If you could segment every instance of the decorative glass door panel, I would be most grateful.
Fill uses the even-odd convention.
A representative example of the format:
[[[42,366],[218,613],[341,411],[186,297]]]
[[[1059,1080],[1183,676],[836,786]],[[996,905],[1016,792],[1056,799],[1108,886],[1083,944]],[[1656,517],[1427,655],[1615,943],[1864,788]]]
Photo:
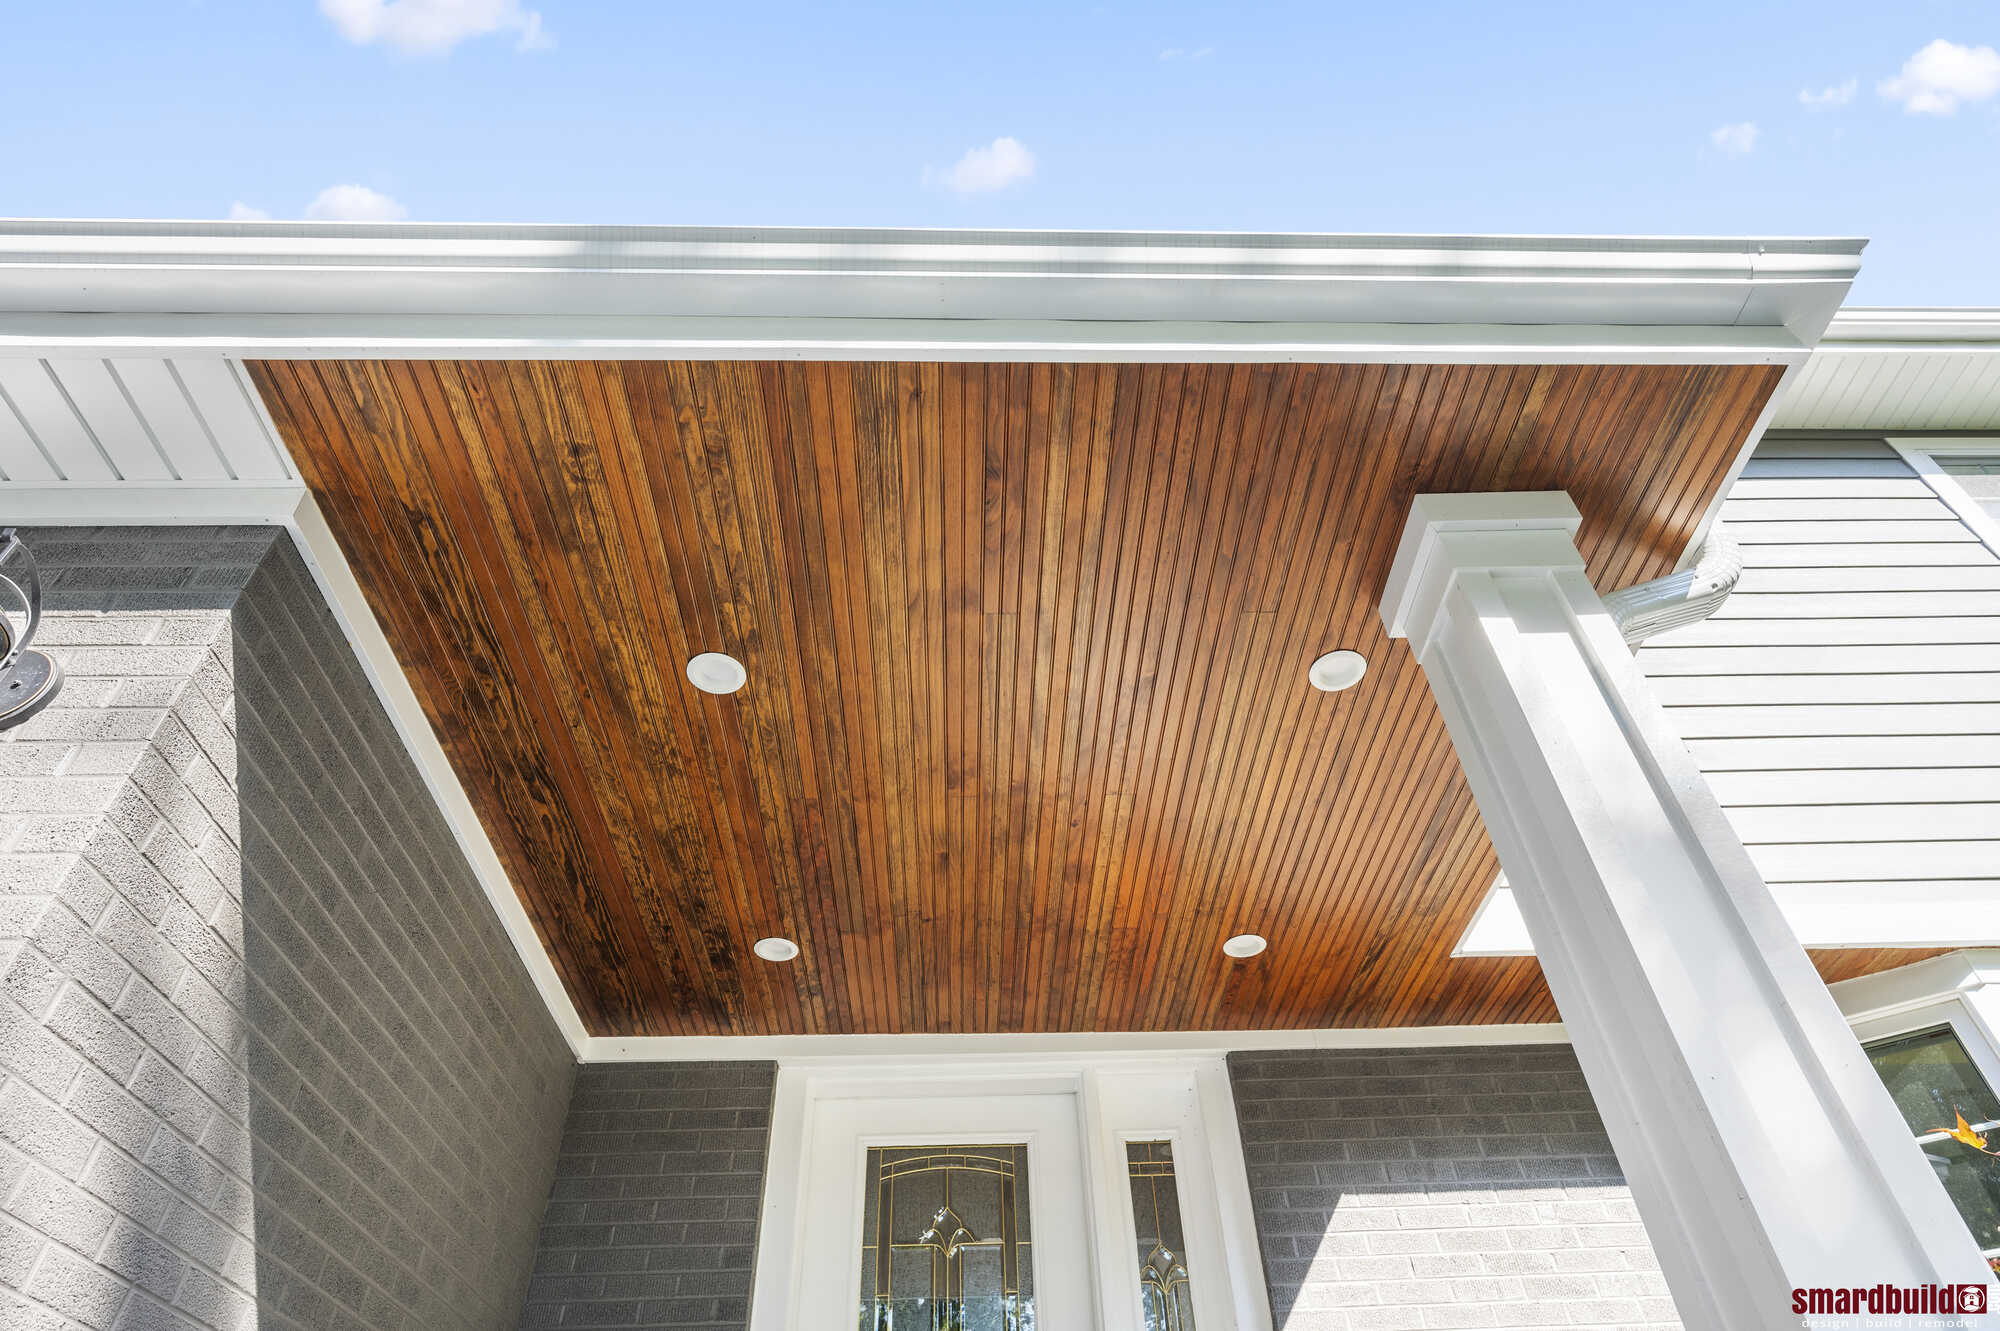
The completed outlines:
[[[791,1274],[782,1292],[763,1285],[752,1314],[758,1331],[803,1331],[845,1325],[858,1331],[1102,1331],[1078,1097],[1053,1077],[1025,1090],[1013,1078],[875,1078],[833,1079],[809,1107],[801,1140],[798,1206],[779,1232],[765,1225]],[[772,1269],[760,1251],[759,1271]]]
[[[1031,1233],[1029,1229],[1027,1147],[1021,1144],[869,1147],[863,1201],[859,1331],[1031,1331],[1035,1324]]]
[[[1197,1331],[1171,1141],[1130,1141],[1126,1145],[1128,1179],[1131,1192],[1138,1249],[1138,1272],[1145,1331]]]

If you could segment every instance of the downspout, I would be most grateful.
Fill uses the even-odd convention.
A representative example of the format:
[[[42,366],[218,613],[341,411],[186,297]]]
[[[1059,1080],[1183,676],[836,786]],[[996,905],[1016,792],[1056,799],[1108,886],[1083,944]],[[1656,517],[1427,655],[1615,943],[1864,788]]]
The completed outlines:
[[[1744,566],[1741,551],[1721,522],[1713,524],[1696,564],[1688,569],[1604,595],[1601,599],[1628,644],[1635,647],[1650,637],[1703,620],[1713,614],[1736,587]]]

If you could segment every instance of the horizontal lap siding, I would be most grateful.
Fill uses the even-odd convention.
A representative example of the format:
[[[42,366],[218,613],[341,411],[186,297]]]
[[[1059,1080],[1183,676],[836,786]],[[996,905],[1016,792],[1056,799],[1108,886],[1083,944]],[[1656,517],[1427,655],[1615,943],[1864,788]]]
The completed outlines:
[[[1790,885],[1792,897],[1864,883],[1918,894],[1945,884],[2000,887],[2000,560],[1916,472],[1880,439],[1776,438],[1760,447],[1721,510],[1742,548],[1746,567],[1739,589],[1713,618],[1648,642],[1638,658],[1768,882]]]

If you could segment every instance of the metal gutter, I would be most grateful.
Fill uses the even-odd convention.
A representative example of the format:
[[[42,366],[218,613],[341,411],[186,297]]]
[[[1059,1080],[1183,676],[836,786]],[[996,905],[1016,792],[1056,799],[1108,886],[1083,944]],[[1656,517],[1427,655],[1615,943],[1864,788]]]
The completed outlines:
[[[1872,346],[1935,349],[1942,344],[1967,344],[1985,347],[2000,343],[2000,307],[1851,307],[1836,311],[1819,344],[1827,350],[1848,350]]]
[[[81,339],[186,352],[192,338],[241,354],[316,354],[340,344],[439,348],[477,345],[525,356],[547,335],[573,355],[591,344],[642,349],[649,339],[736,355],[797,340],[831,346],[974,342],[979,349],[1138,345],[1165,338],[1183,358],[1211,345],[1255,348],[1267,332],[1315,357],[1327,329],[1339,344],[1368,349],[1425,329],[1447,347],[1504,348],[1518,337],[1572,346],[1711,343],[1735,352],[1796,352],[1814,343],[1852,282],[1864,242],[1856,239],[1290,235],[1194,233],[81,221],[0,221],[0,351]]]

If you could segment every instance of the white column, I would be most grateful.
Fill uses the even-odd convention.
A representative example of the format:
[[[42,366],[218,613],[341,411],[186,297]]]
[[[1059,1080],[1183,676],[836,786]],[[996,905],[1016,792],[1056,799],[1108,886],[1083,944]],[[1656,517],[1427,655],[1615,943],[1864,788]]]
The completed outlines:
[[[1798,1327],[1790,1300],[1793,1287],[1987,1282],[1985,1264],[1686,749],[1669,725],[1587,577],[1573,538],[1580,517],[1563,492],[1420,496],[1414,504],[1382,603],[1390,635],[1408,638],[1428,679],[1685,1322],[1692,1328]]]

